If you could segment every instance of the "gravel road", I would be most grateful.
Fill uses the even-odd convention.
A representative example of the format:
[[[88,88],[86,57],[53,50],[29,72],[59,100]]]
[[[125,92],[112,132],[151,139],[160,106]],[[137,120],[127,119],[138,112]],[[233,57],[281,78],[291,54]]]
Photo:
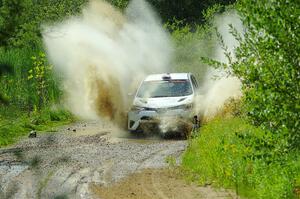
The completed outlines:
[[[183,180],[177,179],[175,173],[163,168],[169,167],[165,160],[170,158],[178,163],[181,155],[188,144],[183,140],[162,140],[157,137],[137,138],[103,123],[97,122],[81,122],[72,125],[63,127],[57,132],[38,134],[36,138],[27,138],[10,147],[0,149],[0,198],[78,198],[101,198],[105,199],[114,198],[216,198],[227,198],[232,196],[228,193],[223,191],[216,192],[209,188],[198,187],[187,185]],[[173,192],[185,195],[173,194]]]

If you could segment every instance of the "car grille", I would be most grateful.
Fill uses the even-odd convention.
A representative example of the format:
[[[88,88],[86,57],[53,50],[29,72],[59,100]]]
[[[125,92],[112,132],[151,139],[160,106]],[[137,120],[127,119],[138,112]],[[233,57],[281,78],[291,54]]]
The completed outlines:
[[[143,120],[152,120],[153,118],[148,116],[144,116],[140,119]]]
[[[145,110],[152,111],[154,111],[158,113],[164,113],[171,109],[172,108],[145,108]]]

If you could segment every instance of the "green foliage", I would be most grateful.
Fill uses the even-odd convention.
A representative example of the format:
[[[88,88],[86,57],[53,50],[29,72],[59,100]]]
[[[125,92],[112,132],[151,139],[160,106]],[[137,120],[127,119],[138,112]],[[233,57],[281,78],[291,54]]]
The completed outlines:
[[[44,24],[56,22],[63,19],[65,17],[73,15],[79,13],[86,0],[65,0],[51,1],[43,0],[39,1],[31,0],[2,0],[0,6],[0,46],[11,47],[37,47],[41,46],[41,26]]]
[[[213,6],[216,4],[227,5],[231,4],[235,2],[235,0],[208,0],[204,1],[194,0],[184,0],[186,1],[178,0],[167,1],[155,0],[149,0],[149,1],[155,8],[164,21],[173,21],[173,19],[178,20],[184,21],[185,23],[192,24],[199,24],[205,22],[205,18],[203,15],[203,11],[204,11]]]
[[[23,13],[32,6],[32,2],[28,1],[29,0],[24,1],[20,0],[3,0],[1,1],[0,14],[0,46],[7,46],[11,41],[12,36],[16,36],[16,30],[21,24],[23,20],[22,12]]]
[[[0,49],[0,63],[4,63],[9,65],[13,73],[9,73],[3,74],[0,78],[0,93],[7,99],[8,103],[13,103],[20,106],[20,107],[24,107],[25,105],[24,101],[28,101],[27,98],[27,86],[25,74],[26,74],[26,68],[22,68],[22,67],[30,65],[30,60],[29,58],[34,51],[29,51],[26,49],[21,50],[17,49],[13,50],[8,50]]]
[[[191,24],[189,25],[197,24],[201,24],[205,22],[206,18],[204,12],[215,5],[218,4],[223,6],[232,4],[236,2],[236,0],[208,0],[204,1],[194,0],[184,0],[186,1],[178,0],[169,1],[153,0],[145,0],[150,3],[162,19],[163,22],[168,22],[172,23],[177,21],[181,21],[185,24]],[[128,4],[130,0],[105,0],[118,8],[125,9]]]
[[[62,93],[59,87],[60,80],[52,74],[52,68],[46,60],[44,53],[41,53],[39,49],[34,50],[30,49],[12,49],[8,50],[0,49],[0,62],[10,66],[11,72],[9,73],[3,73],[0,77],[0,92],[5,98],[7,102],[6,104],[0,104],[0,146],[3,146],[14,143],[20,137],[27,134],[32,130],[51,130],[52,127],[73,121],[73,116],[68,112],[64,111],[63,107],[55,108],[53,104],[59,104]]]
[[[87,0],[68,0],[48,1],[44,0],[40,1],[30,0],[2,0],[0,6],[0,46],[11,47],[38,47],[42,45],[41,38],[41,29],[43,25],[56,22],[73,15],[80,13],[82,8],[87,2]],[[188,1],[174,2],[151,0],[150,2],[160,14],[164,21],[172,21],[175,19],[183,20],[191,24],[203,23],[204,19],[202,12],[211,6],[217,3],[224,5],[228,5],[236,0],[213,0],[202,2],[194,0]],[[128,4],[130,0],[106,0],[110,3],[119,8],[124,9]]]
[[[0,56],[0,63],[8,63],[12,66],[13,72],[12,74],[6,74],[0,77],[0,93],[7,97],[9,104],[19,106],[21,110],[33,111],[34,109],[41,110],[42,106],[43,106],[58,102],[60,95],[61,97],[62,92],[59,87],[59,80],[52,73],[52,68],[46,61],[44,53],[42,53],[38,50],[22,49],[2,50]]]
[[[58,0],[54,1],[44,0],[37,1],[35,0],[2,0],[0,4],[0,46],[11,47],[38,47],[42,45],[41,38],[41,29],[43,25],[56,22],[73,15],[80,13],[82,8],[89,0]],[[175,19],[182,20],[186,23],[195,24],[203,23],[205,18],[202,13],[206,9],[215,4],[227,5],[236,1],[234,0],[216,0],[200,1],[196,0],[182,1],[171,1],[149,0],[149,3],[153,5],[163,19],[164,22],[171,21]],[[125,9],[130,0],[107,0],[108,2],[121,9]]]
[[[20,111],[19,107],[9,106],[0,106],[0,147],[8,145],[13,143],[17,141],[20,137],[28,135],[31,130],[44,131],[53,131],[58,126],[66,124],[75,121],[75,119],[71,113],[60,108],[55,109],[51,108],[44,109],[39,112],[34,112],[28,113]]]
[[[0,76],[5,73],[11,73],[11,69],[12,67],[8,64],[4,63],[0,63]],[[1,92],[0,95],[0,104],[8,104],[8,100]]]
[[[189,178],[196,181],[201,185],[210,184],[217,186],[223,186],[229,188],[234,188],[238,194],[247,196],[250,198],[269,198],[278,199],[295,197],[293,191],[300,185],[296,183],[297,174],[299,178],[300,164],[300,158],[298,153],[292,153],[285,155],[277,154],[277,148],[273,146],[280,145],[281,141],[274,137],[272,133],[266,133],[263,129],[252,126],[243,120],[238,118],[217,118],[202,128],[198,137],[190,141],[189,146],[183,157],[182,167],[188,172]]]
[[[299,190],[299,182],[300,160],[299,154],[300,138],[299,132],[300,128],[300,81],[299,68],[300,36],[298,18],[298,14],[300,6],[296,1],[266,1],[242,0],[236,5],[244,24],[246,32],[242,36],[231,26],[232,33],[240,43],[235,53],[236,59],[232,58],[219,33],[217,35],[229,61],[229,65],[209,60],[210,65],[216,67],[231,67],[231,72],[242,80],[243,88],[243,112],[240,117],[247,115],[247,119],[252,125],[242,119],[218,119],[210,123],[201,130],[201,135],[191,141],[190,146],[184,157],[183,164],[186,169],[194,175],[193,179],[202,184],[208,183],[233,188],[238,192],[251,198],[287,198],[300,197]]]
[[[30,86],[36,93],[39,99],[37,104],[40,111],[42,105],[48,104],[47,103],[49,99],[47,98],[51,95],[48,94],[49,88],[48,88],[51,83],[51,74],[52,66],[48,65],[46,59],[45,54],[41,52],[40,52],[38,56],[32,56],[31,59],[33,61],[33,65],[31,69],[28,72],[28,81],[30,81]]]
[[[122,9],[126,8],[129,2],[129,0],[105,0],[118,8]]]
[[[286,148],[299,148],[300,144],[300,76],[299,72],[300,32],[299,14],[300,4],[296,1],[271,1],[265,0],[261,1],[247,0],[241,0],[237,7],[247,29],[243,39],[233,28],[233,33],[240,42],[240,46],[236,52],[236,61],[231,61],[231,66],[235,75],[242,79],[244,95],[245,95],[248,114],[255,125],[260,126],[278,135],[278,139],[285,139],[282,150]]]

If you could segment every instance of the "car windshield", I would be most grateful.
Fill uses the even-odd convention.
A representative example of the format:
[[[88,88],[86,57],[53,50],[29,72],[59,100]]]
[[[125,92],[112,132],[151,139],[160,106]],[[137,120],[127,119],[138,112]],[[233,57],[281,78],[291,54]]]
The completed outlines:
[[[144,98],[148,98],[169,97],[174,97],[191,95],[192,93],[192,89],[189,81],[187,80],[170,80],[164,81],[166,80],[161,80],[159,81],[144,81],[141,86],[137,94],[137,97]]]

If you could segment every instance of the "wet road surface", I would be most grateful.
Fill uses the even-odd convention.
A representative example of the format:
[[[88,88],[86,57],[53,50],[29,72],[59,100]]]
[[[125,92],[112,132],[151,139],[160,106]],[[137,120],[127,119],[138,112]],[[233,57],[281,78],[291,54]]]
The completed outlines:
[[[209,187],[205,188],[187,184],[180,176],[179,170],[172,168],[167,169],[169,165],[166,160],[171,159],[178,165],[180,158],[187,145],[186,140],[162,140],[158,136],[146,137],[137,137],[100,122],[80,122],[63,128],[55,132],[38,134],[37,138],[27,138],[12,146],[0,149],[0,198],[101,198],[105,199],[116,198],[151,198],[155,199],[180,198],[232,198],[229,193],[222,191],[216,192]]]

